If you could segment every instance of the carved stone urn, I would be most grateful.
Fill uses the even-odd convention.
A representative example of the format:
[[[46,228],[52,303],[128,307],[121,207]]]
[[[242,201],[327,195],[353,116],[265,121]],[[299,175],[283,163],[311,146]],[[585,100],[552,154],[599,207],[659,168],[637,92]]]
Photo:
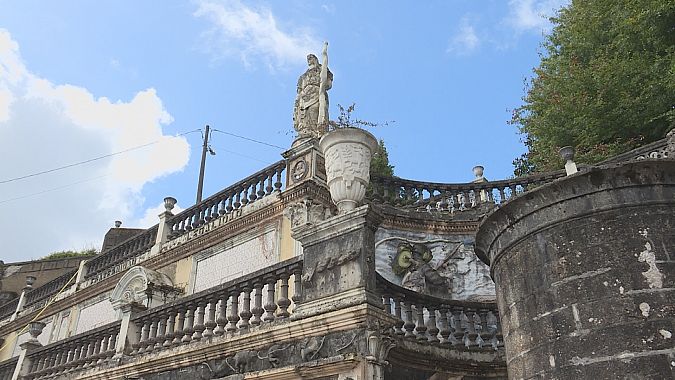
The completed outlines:
[[[327,180],[332,200],[336,203],[339,213],[345,213],[356,208],[363,199],[370,179],[369,169],[372,156],[377,146],[377,139],[370,133],[361,129],[348,127],[333,130],[322,137],[319,144],[324,156],[326,169]]]

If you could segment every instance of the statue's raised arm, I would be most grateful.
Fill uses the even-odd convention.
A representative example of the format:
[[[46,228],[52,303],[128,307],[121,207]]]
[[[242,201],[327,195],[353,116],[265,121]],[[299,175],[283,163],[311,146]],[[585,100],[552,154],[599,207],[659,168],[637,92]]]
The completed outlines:
[[[333,75],[328,68],[327,44],[325,42],[323,52],[323,65],[320,64],[318,59],[313,53],[307,56],[308,67],[307,71],[300,76],[298,80],[297,94],[294,109],[294,129],[296,130],[298,138],[311,137],[319,137],[326,131],[328,122],[328,97],[327,92],[332,86]]]

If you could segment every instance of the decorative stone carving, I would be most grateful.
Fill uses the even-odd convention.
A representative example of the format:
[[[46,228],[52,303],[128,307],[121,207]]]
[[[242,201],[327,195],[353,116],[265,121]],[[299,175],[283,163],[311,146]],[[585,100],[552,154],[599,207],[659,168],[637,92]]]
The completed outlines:
[[[270,364],[271,364],[273,368],[277,368],[281,361],[279,354],[284,352],[290,349],[293,349],[293,345],[290,344],[283,347],[281,345],[275,344],[268,349],[266,356],[260,356],[260,352],[257,353],[259,359],[267,359]]]
[[[322,273],[351,261],[357,258],[361,252],[360,250],[350,250],[331,255],[329,254],[317,261],[314,267],[308,269],[302,277],[303,283],[308,284],[312,283],[315,273]]]
[[[327,68],[327,43],[324,47],[324,65],[320,64],[318,59],[313,53],[307,56],[308,70],[299,77],[297,87],[297,95],[295,100],[293,117],[294,121],[294,129],[296,130],[298,138],[319,137],[326,131],[327,123],[325,122],[319,122],[320,115],[324,117],[324,121],[328,118],[328,100],[327,91],[332,87],[333,75],[331,71]]]
[[[303,361],[314,360],[323,346],[325,340],[325,336],[320,337],[313,337],[306,339],[301,343],[300,348],[300,355]]]
[[[256,352],[248,350],[243,350],[238,352],[232,357],[233,360],[232,365],[229,361],[229,358],[225,358],[225,363],[236,373],[244,373],[248,371],[250,366],[252,366],[254,362],[258,356]]]
[[[483,301],[494,300],[495,294],[494,283],[490,277],[489,268],[476,257],[472,245],[464,242],[469,240],[471,236],[457,236],[452,239],[445,239],[440,235],[425,233],[412,233],[404,231],[379,229],[377,235],[375,262],[378,273],[391,282],[421,293],[432,295],[445,299]]]
[[[323,204],[310,200],[306,200],[291,204],[284,209],[284,216],[288,218],[291,222],[291,226],[295,227],[307,224],[315,224],[328,218],[332,215],[330,209]]]
[[[134,304],[140,304],[147,307],[153,307],[158,306],[167,301],[175,299],[179,293],[179,289],[175,288],[170,278],[165,274],[139,266],[137,266],[128,270],[119,280],[110,297],[110,301],[114,309],[119,310],[123,305]],[[161,297],[155,296],[160,293]]]
[[[354,128],[343,128],[332,131],[320,139],[320,146],[325,159],[327,181],[332,199],[336,204],[341,214],[354,209],[364,198],[370,178],[369,168],[372,155],[377,146],[377,141],[374,136],[365,130]]]

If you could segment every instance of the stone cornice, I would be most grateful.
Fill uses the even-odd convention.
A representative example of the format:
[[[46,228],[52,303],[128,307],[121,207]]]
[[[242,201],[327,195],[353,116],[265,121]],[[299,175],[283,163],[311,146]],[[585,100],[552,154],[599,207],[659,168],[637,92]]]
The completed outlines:
[[[374,205],[380,212],[383,216],[381,227],[387,228],[400,229],[439,234],[474,234],[477,230],[483,215],[476,215],[474,219],[468,220],[457,220],[451,219],[442,215],[432,216],[427,213],[415,212],[404,212],[399,210],[394,207],[386,205]]]

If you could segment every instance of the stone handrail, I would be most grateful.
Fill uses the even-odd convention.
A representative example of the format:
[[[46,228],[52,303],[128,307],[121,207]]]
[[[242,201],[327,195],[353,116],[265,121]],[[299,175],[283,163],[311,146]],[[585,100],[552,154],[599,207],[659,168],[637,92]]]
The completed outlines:
[[[9,380],[11,379],[17,363],[18,361],[18,357],[14,357],[1,362],[0,363],[0,380]]]
[[[38,307],[44,306],[51,296],[55,294],[68,283],[71,278],[74,282],[74,277],[78,270],[74,270],[66,273],[26,293],[25,303],[24,307],[34,306],[40,308]]]
[[[526,191],[531,187],[544,184],[565,176],[565,171],[558,171],[534,175],[505,180],[455,184],[436,183],[410,180],[398,178],[374,177],[371,182],[373,187],[368,197],[372,200],[395,206],[409,207],[427,211],[431,210],[449,212],[462,211],[484,203],[493,204],[500,204]]]
[[[189,231],[207,223],[219,216],[231,213],[249,204],[281,190],[284,184],[282,176],[287,164],[283,159],[274,164],[267,167],[211,196],[203,201],[187,209],[172,217],[168,221],[170,228],[169,239],[174,239]]]
[[[156,225],[125,241],[113,248],[86,262],[86,272],[84,278],[87,279],[94,277],[101,272],[112,268],[116,265],[121,263],[129,259],[139,256],[148,250],[154,245],[158,229],[158,225]]]
[[[116,321],[97,328],[36,349],[27,355],[30,361],[29,373],[22,378],[29,380],[47,378],[94,366],[115,354],[115,347],[120,328],[120,321]]]
[[[599,163],[597,165],[609,164],[642,159],[657,159],[668,158],[668,138],[664,138],[629,151],[610,158]]]
[[[257,326],[277,320],[287,320],[291,314],[289,307],[301,297],[302,256],[292,258],[233,280],[141,313],[131,321],[136,325],[137,336],[133,340],[130,355],[137,355],[187,344],[216,336],[221,336],[236,332],[245,332],[252,326]],[[292,276],[294,285],[294,294],[289,298],[289,280]],[[276,295],[277,285],[279,290]]]
[[[496,303],[447,300],[427,295],[421,294],[391,283],[378,274],[377,279],[378,288],[382,297],[385,310],[396,318],[398,322],[394,327],[394,332],[401,337],[426,343],[432,343],[477,349],[491,348],[496,350],[503,346],[500,321]]]
[[[16,310],[18,306],[19,300],[19,298],[17,297],[1,305],[0,306],[0,320],[12,315]]]

